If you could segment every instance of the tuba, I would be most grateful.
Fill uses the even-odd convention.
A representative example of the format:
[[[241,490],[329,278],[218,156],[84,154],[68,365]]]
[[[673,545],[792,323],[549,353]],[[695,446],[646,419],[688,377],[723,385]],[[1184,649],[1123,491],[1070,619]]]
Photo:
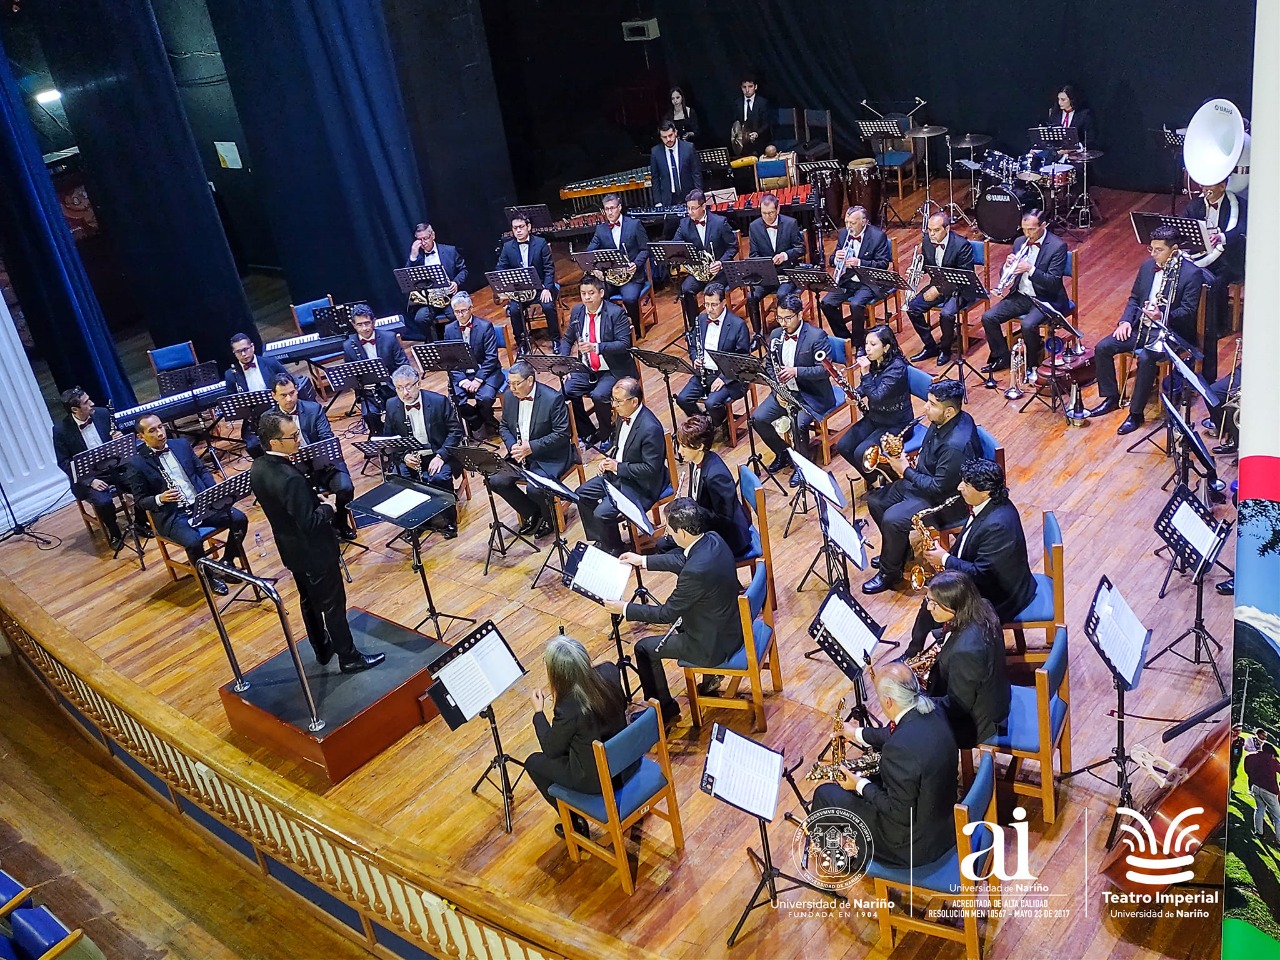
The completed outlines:
[[[839,782],[846,781],[852,774],[867,777],[873,776],[879,771],[880,753],[876,751],[868,751],[859,758],[851,760],[846,757],[842,715],[846,699],[842,698],[839,702],[833,716],[833,732],[829,748],[831,758],[825,763],[821,756],[815,761],[806,777],[808,781]]]
[[[938,540],[933,531],[923,523],[923,517],[943,511],[961,499],[960,495],[956,494],[937,506],[929,507],[914,514],[911,519],[913,529],[918,538],[916,552],[921,561],[910,568],[908,576],[912,589],[919,589],[925,585],[934,571],[924,556],[925,552],[937,545]]]

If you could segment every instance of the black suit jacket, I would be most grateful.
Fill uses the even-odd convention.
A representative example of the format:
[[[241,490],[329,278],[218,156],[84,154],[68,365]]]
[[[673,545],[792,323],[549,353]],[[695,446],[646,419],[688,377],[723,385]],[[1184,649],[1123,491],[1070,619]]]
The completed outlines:
[[[467,267],[464,259],[455,247],[437,243],[436,248],[439,253],[440,263],[450,281],[456,283],[460,289],[465,287],[468,274]],[[417,256],[410,258],[405,263],[406,267],[423,265],[426,255],[421,253]]]
[[[471,371],[463,372],[449,371],[448,375],[449,381],[455,392],[460,392],[458,385],[462,380],[477,377],[495,390],[501,390],[503,383],[503,374],[499,358],[497,338],[492,322],[473,316],[467,340],[478,366]],[[459,323],[455,320],[446,325],[443,340],[463,340]]]
[[[687,557],[682,551],[652,555],[646,558],[646,570],[678,573],[677,584],[664,604],[627,604],[626,617],[629,621],[659,624],[671,624],[681,617],[682,625],[667,641],[662,650],[662,654],[704,666],[716,666],[730,657],[744,642],[738,603],[740,589],[732,552],[717,532],[707,532],[695,542]]]
[[[126,482],[134,498],[137,510],[151,512],[160,533],[166,535],[175,523],[187,523],[186,515],[177,504],[162,503],[155,498],[171,487],[164,478],[160,469],[158,456],[141,443],[138,452],[126,463]],[[180,438],[169,438],[168,444],[197,494],[215,485],[215,481],[207,466],[195,455],[189,442]]]
[[[1010,709],[1011,693],[1002,638],[990,636],[984,623],[976,623],[949,634],[930,674],[928,694],[937,700],[953,731],[957,745],[962,749],[970,749],[990,738],[1007,721]]]
[[[644,282],[643,266],[648,257],[648,241],[646,233],[639,221],[631,217],[623,216],[621,220],[620,242],[627,257],[638,268],[634,278],[635,282]],[[594,234],[586,251],[621,249],[613,243],[612,231],[608,223],[602,223],[597,226]]]
[[[938,709],[923,714],[913,707],[899,719],[892,734],[887,727],[864,728],[863,739],[881,752],[879,779],[864,786],[859,814],[867,807],[876,860],[897,865],[930,863],[955,847],[954,807],[957,797],[957,745],[946,716]]]
[[[601,355],[608,366],[608,372],[618,378],[629,377],[638,378],[639,374],[634,357],[629,352],[632,345],[632,324],[621,306],[606,300],[602,305],[598,321],[598,340]],[[587,329],[587,314],[585,306],[580,303],[572,308],[567,329],[560,342],[560,354],[566,356],[576,355],[576,345]]]
[[[1197,316],[1202,284],[1206,282],[1205,274],[1187,258],[1182,257],[1173,304],[1166,309],[1167,325],[1179,336],[1192,345],[1198,345],[1199,341],[1196,331]],[[1137,329],[1142,304],[1148,299],[1156,271],[1154,260],[1149,258],[1140,266],[1120,321],[1130,323],[1133,329]]]
[[[625,709],[601,723],[586,714],[578,700],[571,696],[555,702],[552,718],[549,722],[543,712],[537,710],[532,717],[541,752],[549,759],[565,760],[569,775],[562,785],[575,790],[597,792],[601,789],[593,746],[593,740],[606,741],[624,729],[627,724]],[[594,670],[606,683],[621,690],[619,670],[615,663],[607,661],[595,665]],[[614,781],[627,779],[633,770],[630,768]]]
[[[958,545],[963,538],[963,549],[947,558],[944,568],[968,574],[973,580],[980,594],[992,603],[1003,622],[1007,622],[1030,603],[1035,594],[1035,581],[1028,562],[1027,548],[1020,516],[1016,507],[1007,500],[992,501],[969,520],[965,531],[953,541]]]
[[[686,488],[685,495],[692,496],[702,508],[710,529],[723,539],[735,558],[745,554],[750,545],[750,521],[740,498],[738,488],[731,471],[718,454],[707,451],[700,466],[701,478],[696,496]],[[685,483],[691,485],[691,478]]]
[[[890,243],[886,233],[878,227],[868,224],[864,228],[858,259],[863,266],[881,269],[889,269],[892,257]],[[844,249],[848,239],[848,229],[842,227],[838,232],[836,245],[828,259],[828,264],[834,268],[836,263],[836,253]],[[841,278],[841,287],[851,287],[861,282],[851,269],[846,269]],[[865,284],[880,297],[884,292],[881,288],[873,284]]]
[[[738,251],[738,234],[725,217],[714,213],[706,213],[706,244],[701,241],[697,228],[688,216],[682,219],[674,237],[676,241],[692,244],[696,248],[708,250],[713,258],[723,262],[736,258]]]
[[[974,269],[973,248],[967,239],[950,230],[947,235],[942,262],[943,267],[959,269]],[[936,266],[936,253],[937,247],[926,234],[922,244],[924,263],[924,272],[928,273],[930,267]]]
[[[453,450],[463,442],[463,431],[455,410],[447,398],[433,391],[421,390],[419,396],[423,406],[424,421],[432,451],[446,460],[453,460]],[[388,435],[413,436],[412,428],[403,403],[398,396],[393,396],[387,402],[385,425]]]
[[[558,480],[570,467],[574,459],[567,408],[562,394],[553,388],[540,383],[535,386],[533,396],[533,410],[528,441],[532,451],[525,467],[542,476]],[[520,401],[509,388],[503,396],[500,430],[504,442],[509,449],[518,443],[519,415]]]
[[[722,313],[720,319],[721,330],[716,350],[720,352],[746,354],[750,352],[750,333],[744,320],[726,309]],[[705,350],[708,322],[707,314],[703,311],[697,319],[697,338],[695,342],[701,349]],[[696,357],[690,355],[691,364]]]
[[[824,415],[837,405],[832,383],[824,366],[814,358],[817,350],[829,350],[828,338],[823,331],[803,321],[798,328],[798,339],[796,343],[795,364],[800,394],[813,415]],[[775,366],[779,369],[783,366],[782,353],[784,331],[780,327],[773,330],[769,347]]]
[[[1247,199],[1226,191],[1222,199],[1218,213],[1218,229],[1224,236],[1227,245],[1220,255],[1200,269],[1210,271],[1216,276],[1222,277],[1229,282],[1238,282],[1244,279],[1245,255],[1245,240],[1247,229]],[[1185,217],[1202,220],[1206,219],[1206,205],[1203,197],[1195,197],[1184,212]]]
[[[1068,127],[1076,130],[1082,145],[1091,146],[1096,146],[1096,129],[1092,112],[1089,108],[1084,107],[1074,111]],[[1050,119],[1048,125],[1061,127],[1063,110],[1055,106],[1049,112]]]
[[[334,510],[315,493],[304,473],[287,458],[269,453],[256,459],[251,468],[251,488],[271,527],[282,563],[296,575],[322,571],[337,565],[339,553],[337,533],[333,525]]]
[[[1068,259],[1068,249],[1065,242],[1047,230],[1041,237],[1041,246],[1029,278],[1038,298],[1049,303],[1061,312],[1068,311],[1070,301],[1063,283]],[[1023,235],[1015,239],[1012,249],[1013,255],[1018,255],[1025,247],[1028,239]],[[1019,284],[1015,283],[1013,290],[1017,290]]]
[[[255,362],[264,382],[265,389],[271,391],[274,379],[277,375],[289,373],[282,364],[272,358],[264,356],[255,356]],[[245,374],[242,366],[239,361],[235,360],[225,373],[224,378],[228,392],[247,392],[248,388]]]
[[[625,451],[618,451],[617,446],[622,425],[622,418],[615,418],[613,429],[614,457],[617,461],[616,479],[625,492],[635,491],[641,497],[640,507],[647,509],[658,500],[669,482],[664,431],[659,420],[648,408],[641,405],[633,415]]]
[[[382,359],[388,375],[394,373],[399,367],[408,363],[408,359],[396,334],[383,330],[374,330],[375,341],[374,345],[377,356]],[[357,335],[353,334],[343,342],[343,353],[345,361],[350,362],[366,359],[364,350]],[[384,386],[384,390],[391,389]]]
[[[797,221],[792,217],[780,213],[776,223],[778,228],[776,249],[768,237],[768,229],[762,217],[753,220],[749,228],[749,257],[754,258],[771,258],[778,253],[787,253],[787,259],[784,266],[792,266],[800,262],[804,255],[803,237]]]
[[[57,463],[59,468],[70,478],[70,461],[76,455],[86,450],[87,446],[79,428],[69,413],[63,420],[53,425],[52,438]],[[91,415],[90,419],[104,444],[111,440],[110,427],[110,413],[106,408],[96,407]]]
[[[755,142],[743,144],[746,154],[761,154],[772,138],[772,110],[766,98],[757,93],[751,104],[751,109],[744,123],[748,130],[757,132],[759,136]],[[746,104],[746,98],[739,96],[735,105],[734,121],[742,121]]]
[[[651,149],[650,174],[654,204],[667,206],[683,203],[690,190],[703,189],[703,178],[700,160],[693,144],[677,138],[675,147],[679,187],[677,191],[672,191],[667,149],[661,142]]]
[[[555,291],[555,272],[553,256],[548,242],[544,237],[531,233],[529,240],[528,266],[533,269],[542,285]],[[513,238],[504,242],[495,270],[505,270],[518,269],[524,266],[518,241]]]
[[[977,431],[977,425],[970,414],[963,410],[941,427],[931,424],[927,429],[915,467],[907,467],[901,482],[907,485],[907,490],[936,506],[956,494],[960,480],[960,468],[966,460],[982,456],[981,444]],[[946,526],[965,513],[964,502],[958,502],[955,506],[931,516],[929,523],[936,527]]]

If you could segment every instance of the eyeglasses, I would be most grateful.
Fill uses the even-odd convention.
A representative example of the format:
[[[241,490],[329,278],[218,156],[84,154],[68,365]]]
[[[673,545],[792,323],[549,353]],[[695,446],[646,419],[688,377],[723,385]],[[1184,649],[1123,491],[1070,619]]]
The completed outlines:
[[[934,597],[927,597],[925,602],[928,607],[940,610],[949,613],[953,613],[954,611],[938,602]]]
[[[781,324],[792,320],[799,316],[797,313],[792,313],[784,315],[779,312],[777,315],[777,319]]]

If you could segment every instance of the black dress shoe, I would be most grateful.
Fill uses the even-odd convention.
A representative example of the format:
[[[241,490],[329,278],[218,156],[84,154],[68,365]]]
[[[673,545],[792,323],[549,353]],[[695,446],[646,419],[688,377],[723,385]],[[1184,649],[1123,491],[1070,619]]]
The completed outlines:
[[[980,368],[982,373],[991,373],[1009,370],[1011,362],[1009,357],[1002,357],[990,361]]]
[[[870,564],[874,569],[879,569],[880,565],[880,557],[874,557],[870,559]]]
[[[1215,589],[1218,594],[1224,596],[1233,596],[1235,591],[1234,588],[1234,577],[1231,577],[1215,585]]]
[[[945,367],[952,362],[951,352],[948,350],[939,352],[937,357],[936,364],[939,368]]]
[[[878,573],[862,585],[862,593],[872,595],[887,591],[895,588],[900,580],[887,581],[882,573]]]
[[[678,704],[672,702],[669,709],[664,706],[661,712],[664,726],[669,726],[679,721],[681,714]]]
[[[802,477],[798,469],[793,471],[789,480],[789,486],[793,488],[797,488],[800,486]]]
[[[1100,403],[1088,410],[1088,417],[1093,418],[1100,417],[1119,410],[1119,404],[1117,400],[1110,398],[1102,398]]]
[[[356,542],[358,538],[358,533],[354,527],[345,525],[338,528],[338,535],[343,541],[350,542]]]
[[[340,660],[340,669],[343,674],[358,673],[376,666],[384,662],[386,655],[381,653],[370,655],[357,652],[356,657],[350,660]]]
[[[571,813],[571,822],[574,832],[585,838],[590,838],[590,826],[587,820],[578,814]],[[556,835],[562,839],[564,838],[564,829],[562,823],[557,823],[554,828]]]
[[[528,536],[533,534],[538,524],[538,516],[535,514],[525,519],[517,529],[517,534],[521,536]]]
[[[790,456],[776,456],[772,462],[766,465],[766,470],[771,474],[775,474],[784,469],[792,467]]]
[[[922,350],[909,358],[911,363],[916,364],[939,355],[939,349],[935,346],[925,346]]]
[[[229,591],[227,584],[221,579],[211,577],[209,580],[209,585],[212,592],[219,596],[224,596],[228,595]]]
[[[313,650],[318,664],[322,666],[327,666],[332,660],[334,653],[331,641],[327,636],[318,643],[313,643]]]
[[[554,527],[550,519],[541,519],[534,529],[533,533],[534,539],[540,539],[551,535],[554,531]]]
[[[113,552],[117,552],[124,547],[124,540],[123,535],[119,533],[115,533],[110,536],[109,541],[109,546]]]
[[[1135,431],[1143,425],[1144,421],[1143,416],[1130,413],[1129,417],[1123,422],[1117,430],[1118,435],[1123,436]]]
[[[723,675],[706,675],[696,686],[697,693],[701,696],[715,696],[720,690],[723,680]]]
[[[458,534],[457,526],[453,523],[446,523],[433,528],[435,532],[440,533],[443,538],[447,540],[455,539]]]
[[[1221,456],[1235,455],[1238,451],[1238,447],[1236,443],[1232,442],[1227,442],[1212,448],[1212,454]]]

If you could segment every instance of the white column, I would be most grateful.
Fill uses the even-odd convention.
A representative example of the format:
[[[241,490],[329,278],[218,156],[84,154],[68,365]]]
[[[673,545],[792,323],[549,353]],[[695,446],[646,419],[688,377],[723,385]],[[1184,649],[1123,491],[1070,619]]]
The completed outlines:
[[[50,415],[16,330],[7,304],[0,297],[0,481],[19,523],[28,523],[36,515],[70,502],[70,488],[66,477],[57,466],[52,443]],[[15,520],[0,502],[0,532],[11,529]]]

